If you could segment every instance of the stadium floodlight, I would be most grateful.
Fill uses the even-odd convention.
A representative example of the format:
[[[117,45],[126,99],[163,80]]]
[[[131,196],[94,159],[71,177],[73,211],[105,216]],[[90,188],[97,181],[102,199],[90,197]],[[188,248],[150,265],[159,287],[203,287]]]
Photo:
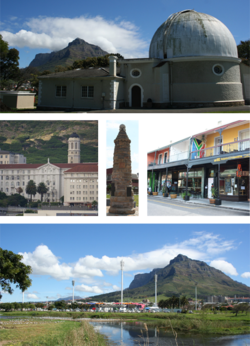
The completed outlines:
[[[123,272],[124,262],[122,259],[120,263],[121,267],[121,306],[123,303]]]
[[[155,274],[155,307],[157,307],[157,274]]]
[[[73,279],[72,282],[73,290],[72,303],[74,303],[74,288],[75,282]]]

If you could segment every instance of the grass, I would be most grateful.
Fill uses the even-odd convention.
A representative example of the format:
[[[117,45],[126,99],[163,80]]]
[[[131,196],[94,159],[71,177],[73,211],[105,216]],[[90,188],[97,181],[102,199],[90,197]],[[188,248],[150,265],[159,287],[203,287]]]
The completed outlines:
[[[190,333],[209,334],[232,335],[245,334],[249,333],[249,328],[250,316],[242,313],[236,317],[233,313],[226,312],[214,314],[210,312],[196,312],[192,314],[162,313],[104,313],[78,312],[13,312],[4,314],[9,315],[45,316],[60,317],[84,318],[101,319],[113,319],[130,321],[132,323],[138,321],[146,324],[150,327],[158,327],[170,332],[172,327],[179,333]]]
[[[201,115],[250,115],[250,112],[248,111],[244,111],[240,112],[213,112],[205,113],[201,113]]]
[[[87,346],[104,346],[108,345],[105,337],[95,332],[93,327],[89,325],[86,321],[79,323],[80,322],[64,321],[53,321],[29,319],[30,320],[14,320],[4,321],[2,325],[4,327],[1,331],[0,341],[5,341],[5,345],[14,346]]]

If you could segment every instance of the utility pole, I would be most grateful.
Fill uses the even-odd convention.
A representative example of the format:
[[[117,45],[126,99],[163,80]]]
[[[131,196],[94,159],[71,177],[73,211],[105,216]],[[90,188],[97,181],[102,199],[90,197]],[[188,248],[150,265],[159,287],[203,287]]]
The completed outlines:
[[[74,303],[74,288],[75,282],[76,281],[72,280],[73,292],[72,303]]]
[[[157,307],[157,274],[155,274],[155,307]]]
[[[123,272],[124,262],[122,259],[120,263],[121,267],[121,307],[123,304]]]
[[[197,283],[195,283],[195,310],[197,310]]]

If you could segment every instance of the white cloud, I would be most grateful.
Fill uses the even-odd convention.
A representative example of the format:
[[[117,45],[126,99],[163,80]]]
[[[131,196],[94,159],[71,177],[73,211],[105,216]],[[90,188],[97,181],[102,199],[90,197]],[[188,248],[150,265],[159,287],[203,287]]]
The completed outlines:
[[[238,275],[237,271],[234,266],[230,263],[224,260],[213,260],[212,262],[211,260],[210,266],[211,266],[219,270],[220,270],[226,274],[234,276],[236,276]]]
[[[26,298],[29,299],[39,299],[37,295],[35,294],[34,294],[28,293],[30,294],[26,294]]]
[[[32,275],[48,275],[57,280],[66,280],[72,277],[87,278],[93,276],[97,276],[102,277],[103,275],[99,269],[95,268],[90,268],[79,264],[79,262],[73,265],[69,265],[64,263],[60,263],[58,257],[56,257],[46,245],[39,245],[33,253],[20,253],[23,257],[22,262],[32,267]]]
[[[120,289],[117,285],[113,285],[112,288],[117,291],[117,290],[121,290]]]
[[[110,53],[116,53],[118,52],[127,58],[147,56],[149,43],[141,39],[138,32],[138,28],[132,23],[123,21],[109,21],[100,16],[93,17],[85,16],[81,16],[76,18],[44,17],[33,18],[24,23],[30,30],[21,30],[14,34],[8,31],[2,31],[3,38],[8,42],[10,46],[16,46],[21,48],[26,46],[31,48],[42,49],[48,49],[52,51],[60,50],[68,45],[68,43],[78,37],[92,44],[98,45],[104,50]]]
[[[241,277],[246,278],[250,278],[250,272],[243,272],[245,273],[241,274]]]
[[[78,285],[75,287],[75,291],[80,292],[89,292],[98,294],[102,294],[103,293],[103,289],[102,291],[98,286],[89,286],[82,284],[83,285]]]

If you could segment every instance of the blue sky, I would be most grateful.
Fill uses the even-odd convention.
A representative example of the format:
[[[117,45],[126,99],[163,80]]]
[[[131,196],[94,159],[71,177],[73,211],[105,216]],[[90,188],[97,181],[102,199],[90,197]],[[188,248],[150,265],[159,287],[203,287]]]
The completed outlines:
[[[131,141],[130,147],[131,151],[132,173],[139,173],[139,132],[138,121],[124,120],[110,120],[106,121],[107,131],[106,136],[107,140],[106,141],[107,145],[106,158],[106,168],[112,168],[113,166],[114,141],[117,136],[119,132],[119,126],[123,123],[126,127],[126,131],[128,136]]]
[[[222,224],[196,225],[148,224],[125,224],[73,225],[28,224],[18,225],[0,225],[0,246],[4,249],[23,254],[23,262],[32,266],[33,270],[32,279],[32,285],[25,295],[25,301],[46,300],[47,295],[51,300],[71,295],[71,280],[75,279],[75,295],[86,297],[104,292],[109,292],[119,289],[121,280],[119,263],[122,257],[125,263],[124,270],[124,288],[129,286],[135,274],[150,271],[154,268],[167,266],[168,262],[180,253],[193,259],[202,260],[216,268],[221,270],[235,280],[250,285],[249,242],[249,225],[228,225]],[[3,294],[2,302],[17,301],[22,301],[22,295],[19,289],[15,289],[14,295]]]
[[[23,2],[13,0],[11,1],[1,1],[1,21],[0,32],[5,40],[9,42],[11,47],[17,48],[20,52],[20,67],[27,67],[37,53],[48,52],[64,48],[72,40],[79,37],[90,43],[98,45],[105,50],[111,53],[119,52],[127,58],[132,57],[147,57],[149,45],[153,35],[158,27],[173,13],[187,9],[191,9],[211,15],[223,22],[233,34],[237,44],[242,40],[249,40],[249,0],[242,0],[240,3],[232,0],[206,0],[181,0],[177,1],[157,0],[153,2],[148,0],[127,0],[126,3],[109,0],[104,1],[86,1],[74,0],[69,3],[56,0],[51,1],[47,0],[40,2],[27,0]]]

